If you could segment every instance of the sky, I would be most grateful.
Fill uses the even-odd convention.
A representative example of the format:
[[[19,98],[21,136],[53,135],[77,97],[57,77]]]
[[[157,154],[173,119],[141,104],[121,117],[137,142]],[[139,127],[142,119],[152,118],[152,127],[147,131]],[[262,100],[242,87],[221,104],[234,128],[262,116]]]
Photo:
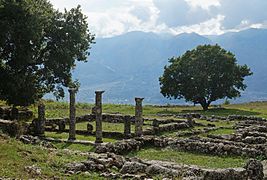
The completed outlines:
[[[119,35],[133,31],[139,31],[159,33],[169,33],[175,35],[182,33],[190,33],[194,32],[203,35],[217,35],[229,32],[235,32],[251,28],[267,28],[267,0],[50,0],[55,9],[62,11],[66,8],[68,10],[78,5],[81,5],[83,13],[88,17],[89,30],[98,37],[110,37]]]

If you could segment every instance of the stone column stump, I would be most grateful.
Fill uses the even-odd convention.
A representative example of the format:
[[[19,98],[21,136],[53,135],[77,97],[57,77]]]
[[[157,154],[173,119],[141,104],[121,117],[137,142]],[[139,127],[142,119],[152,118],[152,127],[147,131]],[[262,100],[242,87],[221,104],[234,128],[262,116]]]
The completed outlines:
[[[75,88],[71,88],[68,90],[70,95],[69,112],[69,136],[68,140],[72,141],[75,140],[76,140],[76,114],[75,99],[75,95],[77,91],[77,89]]]
[[[125,116],[124,121],[124,138],[127,139],[131,137],[131,116],[127,116],[129,115]]]
[[[95,109],[96,125],[96,138],[95,143],[100,143],[104,142],[102,140],[103,135],[102,134],[102,94],[105,92],[103,91],[95,91],[96,96],[95,99]]]
[[[159,134],[159,121],[156,119],[154,119],[152,123],[153,129],[155,134]]]
[[[60,120],[58,124],[59,132],[64,132],[65,128],[65,120]]]
[[[35,128],[36,128],[35,131],[37,136],[44,137],[45,135],[45,105],[42,103],[41,102],[38,106],[38,116]]]
[[[89,122],[87,125],[87,132],[90,134],[94,133],[93,132],[93,124],[92,126]]]
[[[135,110],[135,135],[138,137],[143,135],[143,129],[142,131],[143,125],[142,110],[142,102],[144,98],[135,98],[136,103]]]
[[[195,123],[194,124],[193,117],[191,114],[187,114],[186,116],[188,125],[191,127],[193,127]]]

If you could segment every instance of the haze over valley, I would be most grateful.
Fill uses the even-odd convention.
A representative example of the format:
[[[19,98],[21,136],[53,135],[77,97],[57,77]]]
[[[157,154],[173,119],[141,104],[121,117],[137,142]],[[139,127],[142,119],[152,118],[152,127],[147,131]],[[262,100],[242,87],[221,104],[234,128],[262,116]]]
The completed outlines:
[[[239,64],[246,64],[250,67],[254,74],[246,79],[246,83],[248,87],[241,97],[230,101],[235,102],[259,101],[267,99],[267,77],[265,72],[267,68],[266,58],[267,56],[267,29],[249,29],[244,31],[227,33],[222,35],[202,36],[195,33],[185,33],[174,36],[167,34],[159,34],[136,31],[109,38],[96,38],[96,44],[92,45],[91,53],[87,63],[79,63],[74,72],[75,78],[79,79],[81,86],[77,95],[78,101],[85,102],[94,102],[94,90],[101,89],[106,91],[104,95],[104,101],[108,103],[133,103],[136,96],[145,97],[145,103],[152,104],[176,103],[181,104],[187,103],[183,100],[169,100],[163,97],[160,93],[159,83],[158,78],[162,75],[164,66],[168,64],[168,59],[174,56],[178,56],[198,45],[207,44],[214,44],[218,43],[219,45],[235,54]]]

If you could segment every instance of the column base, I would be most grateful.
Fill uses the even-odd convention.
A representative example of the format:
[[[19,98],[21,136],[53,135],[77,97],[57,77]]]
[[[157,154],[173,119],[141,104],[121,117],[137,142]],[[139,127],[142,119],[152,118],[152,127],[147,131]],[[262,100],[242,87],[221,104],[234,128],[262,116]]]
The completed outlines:
[[[139,137],[143,136],[143,134],[135,134],[135,137]]]
[[[45,138],[45,134],[38,134],[35,136],[37,136],[41,139]]]
[[[68,141],[75,141],[77,139],[75,138],[68,138]]]
[[[103,143],[103,141],[101,140],[95,140],[95,143]]]
[[[124,139],[129,139],[133,136],[131,134],[124,134]]]

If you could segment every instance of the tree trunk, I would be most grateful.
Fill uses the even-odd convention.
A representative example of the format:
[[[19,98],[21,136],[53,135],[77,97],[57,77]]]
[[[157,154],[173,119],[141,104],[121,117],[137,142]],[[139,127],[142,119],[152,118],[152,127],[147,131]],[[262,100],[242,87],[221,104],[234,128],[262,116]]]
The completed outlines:
[[[200,103],[204,111],[207,111],[210,104],[210,102],[206,102],[206,100]]]
[[[203,110],[206,111],[208,110],[208,106],[205,104],[206,105],[202,105]]]

